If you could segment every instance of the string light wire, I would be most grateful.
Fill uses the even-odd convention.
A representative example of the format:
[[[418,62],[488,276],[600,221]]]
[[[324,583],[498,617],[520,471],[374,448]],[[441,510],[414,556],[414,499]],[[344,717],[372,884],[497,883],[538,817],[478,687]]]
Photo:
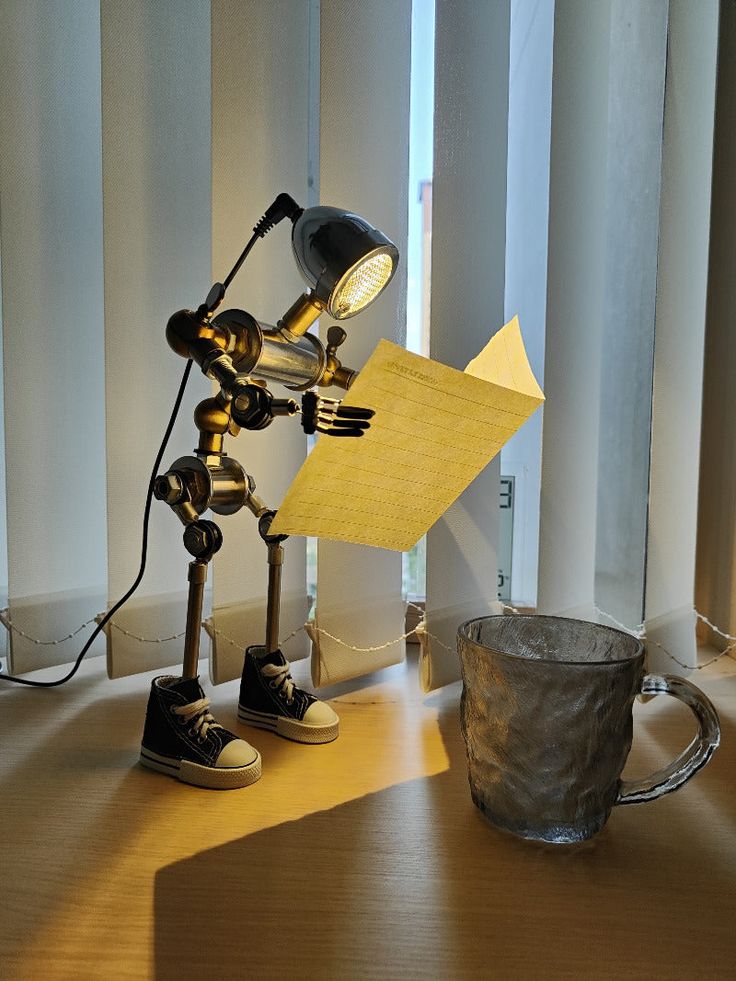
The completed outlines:
[[[414,636],[427,638],[451,654],[457,654],[456,649],[447,645],[438,637],[427,629],[426,610],[414,603],[408,602],[407,607],[418,611],[421,617],[414,628],[381,644],[364,647],[352,644],[309,621],[293,630],[279,641],[281,648],[304,629],[310,634],[321,634],[336,643],[356,653],[372,653],[382,651]],[[92,623],[97,622],[98,628],[91,640],[107,625],[117,630],[124,635],[139,642],[159,644],[179,639],[184,636],[185,631],[165,637],[148,638],[136,634],[109,619],[121,604],[122,600],[106,617],[98,616],[87,621],[70,634],[56,640],[40,640],[29,635],[10,620],[7,609],[0,611],[0,622],[10,631],[17,633],[29,642],[39,646],[54,646],[71,639]],[[629,628],[602,609],[595,607],[595,613],[609,620],[619,629],[660,649],[681,667],[688,670],[702,670],[730,653],[736,646],[736,636],[724,632],[697,610],[693,610],[695,617],[731,643],[712,658],[697,665],[689,665],[676,657],[660,643],[647,637],[644,623],[635,628]],[[245,645],[214,626],[210,619],[201,623],[213,636],[238,649],[242,649]],[[520,616],[522,611],[508,604],[501,604],[503,609]],[[0,674],[0,679],[14,680],[8,676]],[[63,681],[53,683],[45,683],[48,687]]]

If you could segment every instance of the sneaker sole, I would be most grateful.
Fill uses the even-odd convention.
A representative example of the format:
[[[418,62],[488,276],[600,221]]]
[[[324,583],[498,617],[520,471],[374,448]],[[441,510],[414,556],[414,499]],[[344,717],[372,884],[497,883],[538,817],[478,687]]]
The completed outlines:
[[[250,785],[260,780],[262,769],[261,755],[257,754],[253,762],[245,766],[233,767],[209,767],[186,760],[165,756],[154,752],[142,746],[140,756],[140,764],[152,770],[169,775],[189,784],[210,789],[239,789]]]
[[[339,736],[339,720],[330,725],[310,725],[296,720],[281,716],[258,712],[238,704],[238,719],[241,723],[270,731],[292,741],[308,744],[320,744],[334,741]]]

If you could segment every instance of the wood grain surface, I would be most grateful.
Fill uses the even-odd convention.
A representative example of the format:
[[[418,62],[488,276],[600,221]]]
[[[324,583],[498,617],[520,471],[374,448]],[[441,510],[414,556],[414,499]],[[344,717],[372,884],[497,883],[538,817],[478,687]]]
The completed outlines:
[[[97,658],[66,688],[47,691],[0,688],[0,786],[2,791],[0,973],[2,979],[232,978],[381,979],[650,978],[715,979],[736,977],[736,791],[734,787],[736,665],[726,659],[694,678],[712,697],[723,719],[723,744],[708,767],[683,789],[655,803],[616,809],[601,835],[584,845],[559,848],[520,841],[493,829],[470,803],[458,715],[459,685],[423,697],[418,691],[415,663],[388,669],[364,682],[328,691],[342,719],[341,737],[321,748],[288,743],[268,733],[243,729],[263,755],[264,774],[259,784],[237,791],[204,791],[140,768],[136,762],[150,675],[107,681]],[[673,758],[694,731],[689,712],[673,700],[662,697],[635,708],[635,742],[626,775],[643,774]],[[234,728],[237,687],[230,683],[212,691],[219,720]]]

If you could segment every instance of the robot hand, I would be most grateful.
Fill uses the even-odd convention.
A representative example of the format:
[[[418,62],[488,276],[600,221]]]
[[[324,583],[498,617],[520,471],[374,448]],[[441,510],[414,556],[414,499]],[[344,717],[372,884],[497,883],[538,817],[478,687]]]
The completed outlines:
[[[309,391],[302,397],[301,422],[305,433],[312,434],[316,431],[330,436],[347,437],[360,437],[370,426],[369,420],[375,415],[374,410],[358,407],[343,406],[339,400],[319,397],[316,393]]]

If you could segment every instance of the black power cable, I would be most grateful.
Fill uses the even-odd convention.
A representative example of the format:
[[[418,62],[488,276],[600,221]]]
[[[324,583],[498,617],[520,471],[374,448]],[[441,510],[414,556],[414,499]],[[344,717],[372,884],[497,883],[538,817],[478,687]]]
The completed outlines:
[[[197,309],[197,317],[203,317],[211,315],[219,306],[223,300],[227,289],[257,241],[262,238],[277,224],[288,217],[294,224],[304,211],[289,194],[281,192],[253,228],[253,234],[243,251],[226,277],[223,283],[215,283],[212,287],[205,302]]]
[[[154,463],[149,482],[143,518],[143,525],[141,559],[138,575],[129,590],[116,603],[101,620],[83,647],[70,671],[63,677],[57,680],[48,682],[32,680],[10,675],[0,672],[0,682],[7,681],[39,688],[53,688],[68,682],[76,673],[92,644],[112,617],[128,600],[140,585],[145,572],[147,556],[149,520],[153,496],[154,481],[157,475],[180,408],[193,362],[188,359],[182,378],[168,425]]]

